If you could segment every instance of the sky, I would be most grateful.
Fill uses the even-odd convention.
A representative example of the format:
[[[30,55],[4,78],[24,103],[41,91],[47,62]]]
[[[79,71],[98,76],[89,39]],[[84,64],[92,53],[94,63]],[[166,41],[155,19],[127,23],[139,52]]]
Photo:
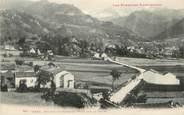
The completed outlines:
[[[49,2],[53,2],[61,4],[63,3],[72,4],[80,9],[85,13],[90,14],[101,12],[102,12],[107,9],[119,11],[122,13],[122,12],[126,14],[127,12],[129,13],[136,10],[145,9],[153,9],[162,8],[179,9],[184,9],[184,0],[48,0]],[[139,3],[146,4],[160,4],[160,6],[155,6],[151,8],[149,7],[142,6],[126,7],[128,6],[118,7],[114,5],[121,4],[141,4]],[[41,1],[39,0],[30,0],[33,1]]]
[[[76,6],[82,10],[84,11],[97,10],[102,10],[108,8],[114,8],[113,5],[114,3],[118,4],[116,3],[126,3],[131,4],[144,3],[151,4],[151,3],[155,4],[159,4],[163,5],[160,7],[169,8],[180,9],[184,9],[184,0],[47,0],[51,2],[62,3],[67,3],[72,4]],[[32,0],[35,1],[40,1],[38,0]]]
[[[148,10],[160,8],[180,9],[184,9],[184,0],[48,0],[48,1],[62,4],[63,3],[72,4],[80,9],[85,13],[93,15],[97,15],[98,12],[102,12],[106,9],[110,9],[114,10],[120,14],[121,15],[127,15],[133,11],[143,9],[148,9]],[[117,4],[141,4],[139,3],[144,4],[159,4],[159,6],[153,6],[152,8],[143,6],[125,7],[118,7],[113,5]],[[31,0],[34,1],[40,1],[38,0]]]

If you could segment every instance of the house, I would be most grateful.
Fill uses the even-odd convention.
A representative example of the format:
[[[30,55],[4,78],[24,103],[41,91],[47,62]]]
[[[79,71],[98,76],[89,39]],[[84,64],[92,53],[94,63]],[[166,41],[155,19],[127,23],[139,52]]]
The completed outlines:
[[[7,50],[17,50],[13,47],[15,46],[9,45],[4,45],[4,49]]]
[[[102,53],[101,56],[102,59],[104,60],[108,60],[108,55],[106,53]]]
[[[31,48],[29,52],[32,54],[35,54],[37,52],[33,49],[35,48]]]
[[[135,46],[131,46],[127,47],[127,51],[128,49],[130,52],[134,52],[135,50]]]
[[[5,45],[3,49],[2,48],[0,54],[2,55],[6,54],[8,57],[8,55],[11,56],[9,55],[15,56],[19,56],[21,52],[22,53],[23,52],[16,49],[12,46],[9,46]]]
[[[29,72],[25,71],[23,72],[15,72],[15,87],[18,88],[21,82],[23,82],[27,85],[28,89],[30,87],[35,87],[36,86],[37,78],[34,72],[27,71]]]
[[[94,54],[92,58],[95,60],[108,60],[108,55],[105,53],[100,53],[94,52]]]
[[[56,86],[56,88],[74,88],[74,75],[73,75],[69,72],[65,71],[63,67],[62,66],[58,66],[51,63],[50,63],[46,65],[45,65],[40,68],[40,77],[44,80],[48,82],[52,79],[54,82]]]
[[[41,56],[42,54],[38,48],[37,51],[38,56]]]
[[[93,56],[93,60],[94,59],[100,60],[101,59],[100,54],[100,53],[95,52]]]
[[[62,71],[58,73],[54,76],[54,81],[56,85],[56,88],[62,87],[65,88],[74,88],[74,75],[69,72],[65,71]]]

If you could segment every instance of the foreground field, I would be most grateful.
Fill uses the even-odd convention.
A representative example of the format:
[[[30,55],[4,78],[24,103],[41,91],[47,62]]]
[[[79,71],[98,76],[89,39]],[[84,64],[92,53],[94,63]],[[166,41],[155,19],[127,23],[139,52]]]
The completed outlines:
[[[4,104],[16,104],[21,105],[36,106],[57,106],[53,104],[54,103],[43,101],[45,100],[41,99],[41,95],[43,94],[39,93],[24,93],[8,92],[0,92],[1,99],[1,103]]]

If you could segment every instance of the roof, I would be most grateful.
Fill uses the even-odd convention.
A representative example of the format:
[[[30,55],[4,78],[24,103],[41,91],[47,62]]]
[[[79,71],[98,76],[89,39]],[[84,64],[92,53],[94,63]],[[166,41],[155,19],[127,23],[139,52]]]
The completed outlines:
[[[1,64],[0,66],[0,70],[15,70],[16,67],[15,64]]]
[[[177,77],[173,74],[171,73],[167,73],[163,76],[168,77]]]
[[[36,77],[34,72],[15,72],[15,77]]]
[[[34,72],[34,68],[32,66],[24,65],[20,65],[22,66],[17,66],[17,71],[20,72],[29,72],[27,71],[31,72]]]
[[[63,75],[65,75],[72,74],[70,72],[66,71],[61,71],[57,73],[61,75],[59,76]]]
[[[7,78],[13,78],[14,76],[13,72],[8,70],[7,72],[3,73],[0,74],[0,76],[3,76]]]
[[[39,69],[43,72],[50,73],[51,73],[55,75],[60,72],[64,70],[64,67],[63,66],[59,66],[55,65],[56,66],[49,66],[48,64],[43,66]]]
[[[177,77],[170,74],[165,74],[167,75],[160,74],[159,72],[152,70],[148,70],[150,71],[145,71],[143,74],[143,80],[147,82],[148,83],[154,84],[165,85],[176,85],[180,84],[180,81],[176,78]]]

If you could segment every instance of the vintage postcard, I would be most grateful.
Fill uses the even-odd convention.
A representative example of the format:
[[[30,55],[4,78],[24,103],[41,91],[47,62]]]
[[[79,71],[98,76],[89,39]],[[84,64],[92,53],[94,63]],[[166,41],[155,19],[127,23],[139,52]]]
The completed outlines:
[[[184,115],[184,0],[0,0],[0,97],[0,115],[19,114],[84,114],[123,114],[130,115],[139,114],[143,115],[152,114]]]

